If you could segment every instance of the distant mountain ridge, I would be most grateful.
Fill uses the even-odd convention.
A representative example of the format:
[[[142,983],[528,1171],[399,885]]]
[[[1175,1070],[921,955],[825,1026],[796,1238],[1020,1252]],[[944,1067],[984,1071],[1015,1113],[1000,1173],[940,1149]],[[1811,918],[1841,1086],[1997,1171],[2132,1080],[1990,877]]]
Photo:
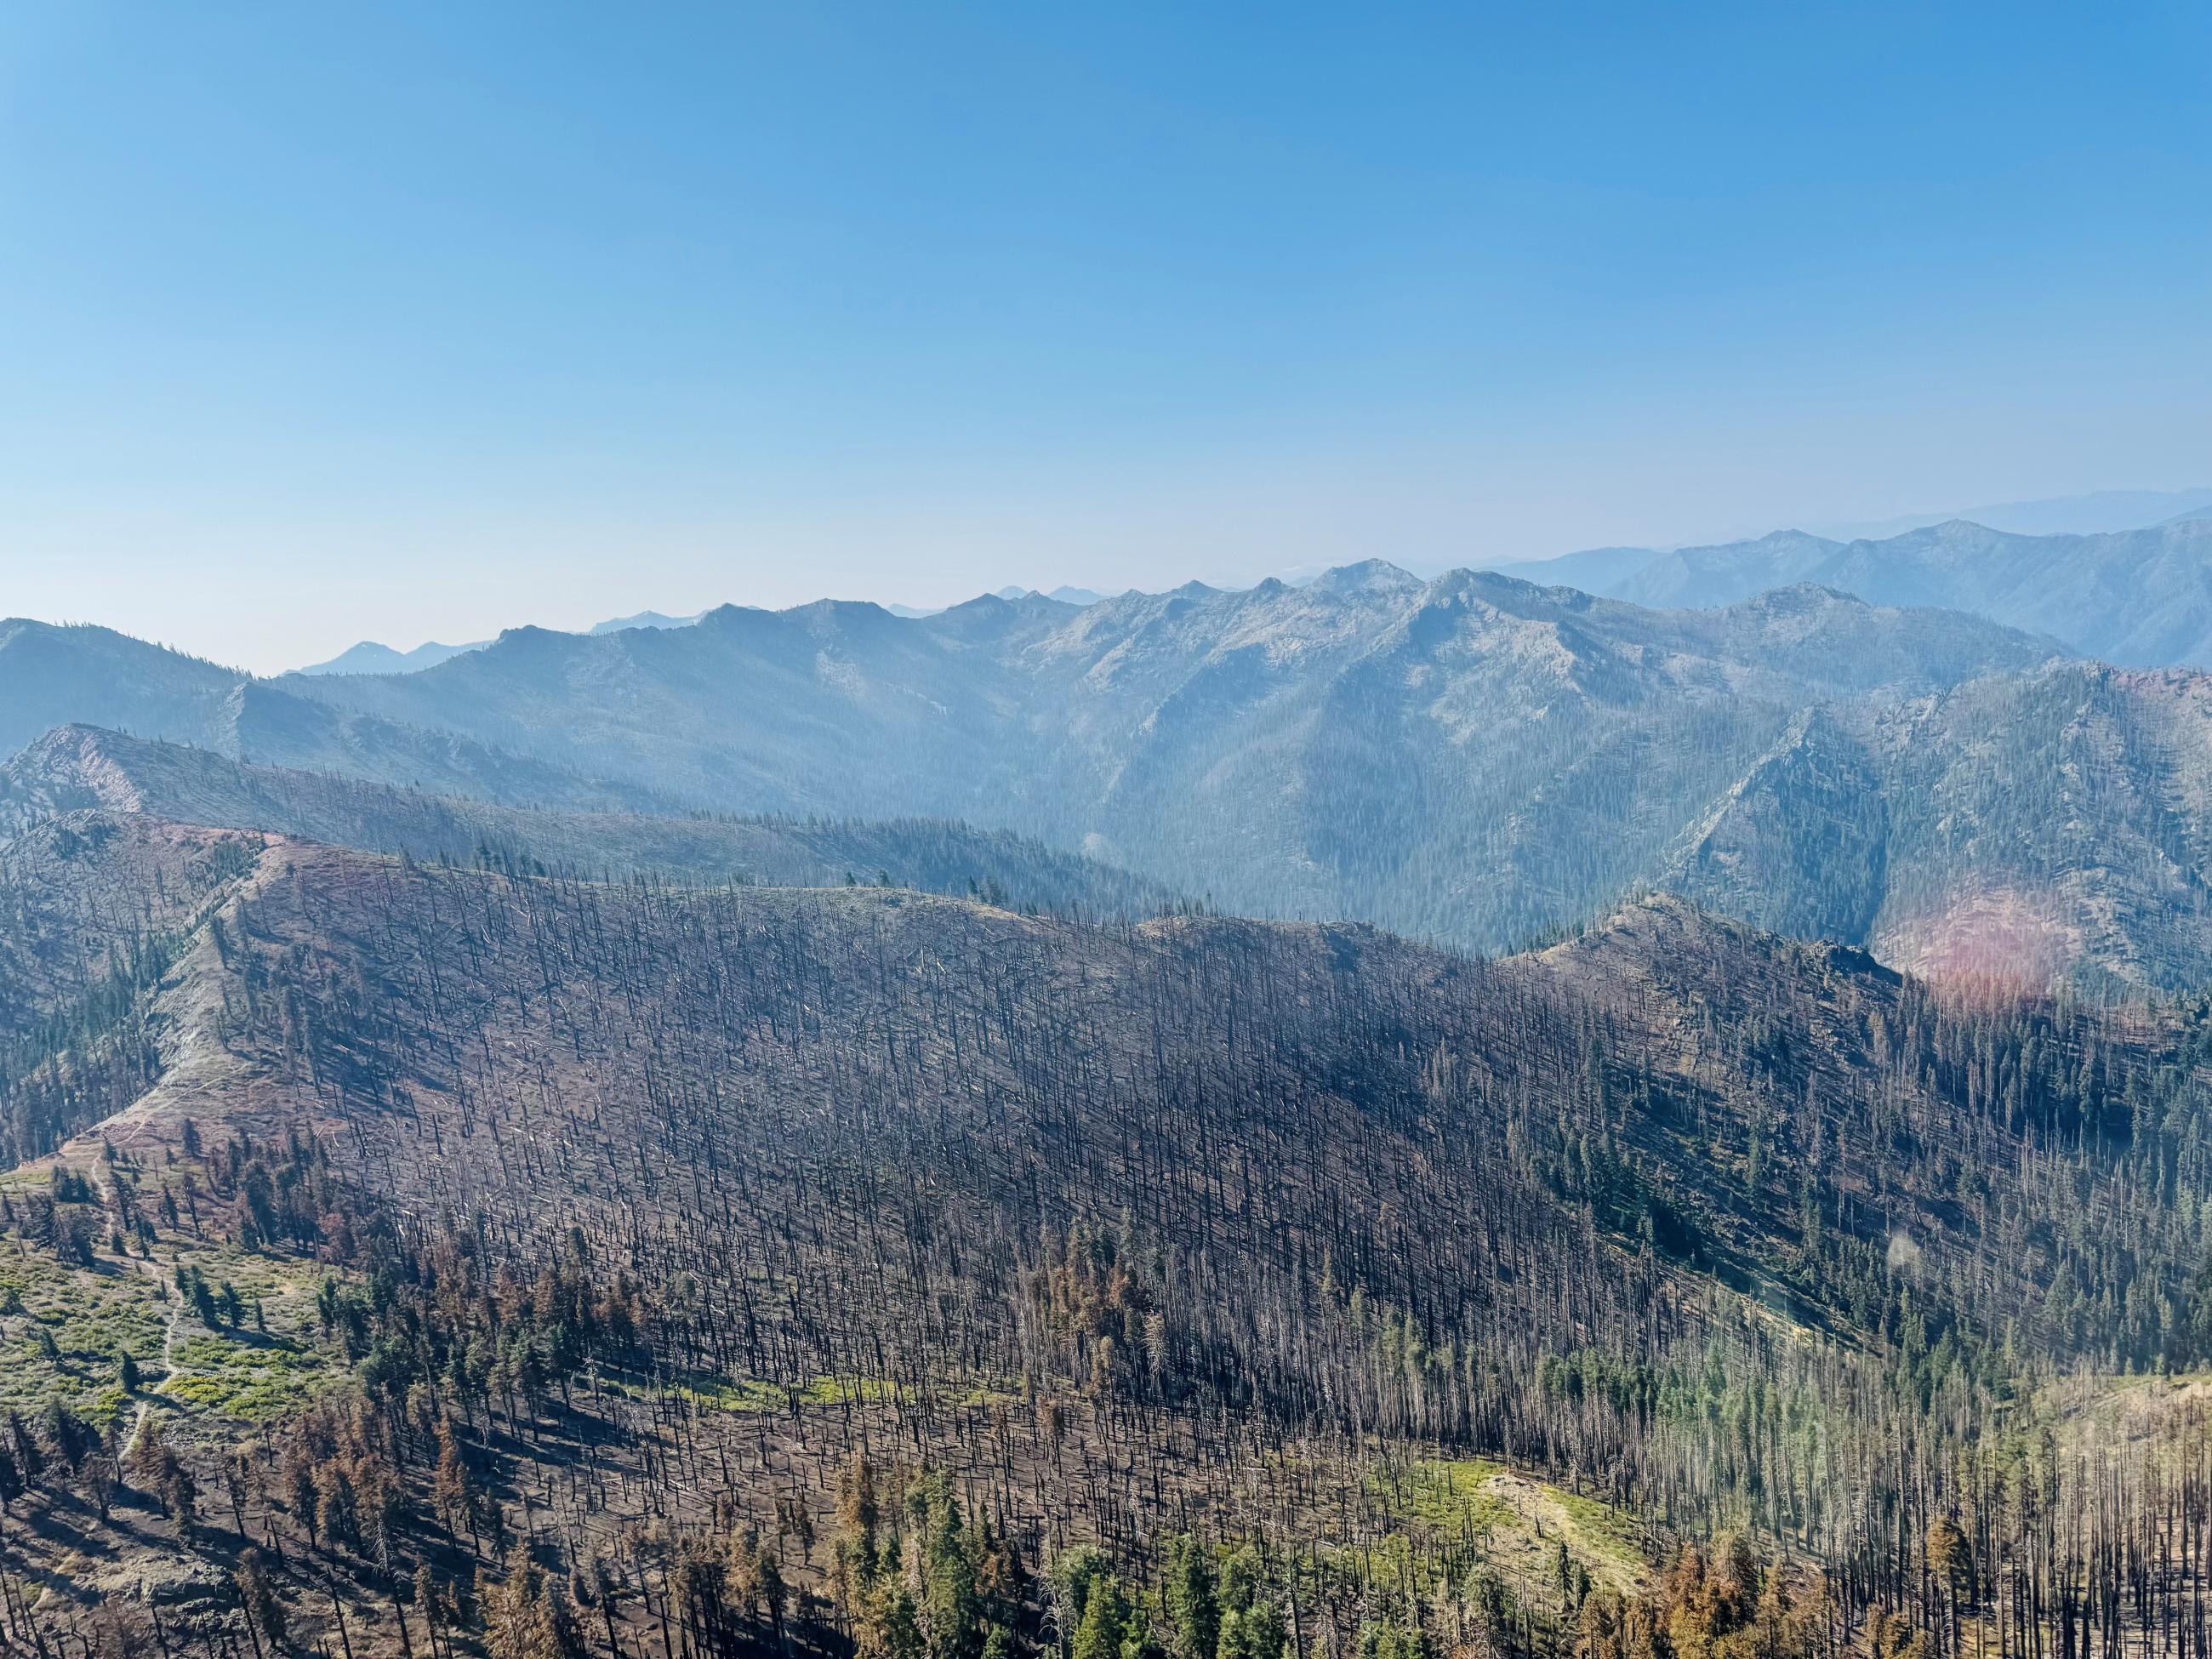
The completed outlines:
[[[2212,518],[2201,507],[2144,528],[2089,534],[2022,535],[1955,519],[1879,540],[1837,541],[1797,531],[1782,531],[1749,541],[1671,550],[1607,549],[1502,568],[1521,579],[1574,586],[1605,596],[1651,607],[1711,607],[1732,604],[1776,586],[1807,581],[1853,593],[1874,604],[1952,608],[2058,638],[2080,653],[2130,666],[2212,666]]]
[[[374,641],[362,641],[333,659],[295,671],[304,675],[380,674],[411,672],[432,667],[460,654],[483,648],[492,641],[478,641],[459,645],[447,645],[432,641],[404,652]]]
[[[464,654],[481,650],[495,642],[487,638],[455,646],[430,641],[404,652],[374,641],[362,641],[334,658],[289,672],[304,676],[410,673],[434,667]],[[640,628],[672,628],[691,625],[704,612],[680,617],[647,609],[635,614],[596,623],[585,631],[593,636]]]
[[[1838,810],[1887,825],[1887,751],[1868,747],[1880,710],[1904,708],[1984,677],[2036,676],[2065,655],[2057,643],[1952,613],[1879,608],[1830,590],[1799,586],[1718,611],[1658,611],[1474,572],[1428,582],[1377,560],[1329,572],[1307,586],[1133,593],[1077,611],[1036,595],[982,598],[925,620],[903,621],[873,605],[827,602],[777,613],[725,607],[684,632],[594,641],[529,629],[422,677],[350,682],[318,695],[410,729],[453,728],[496,749],[730,810],[868,816],[919,813],[1013,828],[1251,913],[1359,917],[1412,934],[1494,950],[1559,929],[1644,888],[1675,884],[1720,907],[1864,944],[1878,937],[1888,878],[1842,874],[1840,848],[1805,841],[1794,793],[1808,763],[1792,732],[1826,735],[1855,769]],[[1788,781],[1790,801],[1759,834],[1756,860],[1722,850],[1757,823],[1741,797],[1759,777]],[[2160,977],[2194,951],[2162,939],[2115,962]],[[1751,882],[1759,858],[1802,876]]]
[[[101,628],[82,624],[59,626],[19,618],[0,621],[0,755],[12,755],[57,726],[82,724],[203,748],[227,757],[307,770],[337,773],[410,788],[564,810],[668,810],[673,804],[644,788],[587,779],[544,762],[499,751],[452,731],[428,732],[334,708],[302,692],[337,680],[295,676],[291,689]]]
[[[646,874],[719,884],[742,882],[782,886],[836,886],[855,881],[988,899],[1008,907],[1102,916],[1152,915],[1173,902],[1158,884],[1008,833],[927,819],[870,822],[561,811],[502,806],[337,775],[248,764],[202,750],[77,726],[56,728],[0,768],[0,842],[77,811],[128,814],[222,830],[252,830],[452,864],[483,862],[617,878]]]
[[[289,672],[305,676],[411,673],[438,665],[453,658],[483,649],[496,641],[483,639],[456,646],[431,641],[404,652],[374,641],[362,641],[334,658]],[[677,617],[650,609],[595,623],[583,632],[595,636],[636,629],[672,629],[695,625],[707,612]],[[1098,603],[1104,596],[1087,589],[1063,586],[1043,596],[1061,603],[1081,606]],[[884,607],[893,615],[912,619],[939,614],[945,607],[915,607],[890,604]],[[1039,591],[1011,586],[998,591],[999,598],[1012,599],[1029,596]]]
[[[1826,538],[1842,541],[1882,539],[1952,520],[1963,520],[2008,533],[2033,536],[2106,533],[2148,527],[2212,509],[2212,487],[2177,490],[2100,490],[2078,495],[2033,499],[1859,521],[1816,522],[1810,527]]]
[[[915,621],[866,603],[824,601],[777,612],[723,606],[690,626],[580,635],[528,628],[419,674],[256,680],[99,630],[0,630],[0,738],[14,748],[73,718],[198,745],[240,763],[344,776],[510,809],[678,819],[702,809],[752,818],[952,821],[1008,832],[1250,915],[1354,919],[1491,952],[1558,934],[1638,892],[1667,889],[1778,932],[1862,945],[1897,964],[1988,976],[2017,957],[2027,979],[2130,994],[2212,981],[2203,871],[2212,865],[2212,683],[2196,674],[2126,672],[2071,660],[2059,642],[1953,611],[1875,605],[1833,588],[1802,583],[1716,609],[1659,610],[1473,571],[1429,581],[1373,560],[1328,572],[1308,586],[1133,592],[1080,608],[1036,594],[981,598]],[[653,860],[697,869],[699,851],[663,841]],[[561,846],[577,829],[538,823],[529,836]],[[404,845],[317,823],[303,833]]]
[[[611,619],[593,624],[586,632],[594,635],[617,632],[637,628],[661,629],[690,626],[697,622],[704,612],[682,617],[676,617],[647,609],[627,617]]]

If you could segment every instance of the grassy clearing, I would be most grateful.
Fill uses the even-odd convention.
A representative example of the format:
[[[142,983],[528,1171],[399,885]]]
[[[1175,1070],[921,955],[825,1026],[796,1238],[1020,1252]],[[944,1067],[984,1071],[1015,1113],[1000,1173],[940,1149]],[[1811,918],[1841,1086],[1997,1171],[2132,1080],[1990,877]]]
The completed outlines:
[[[1596,1583],[1624,1591],[1641,1583],[1649,1572],[1639,1529],[1631,1519],[1601,1501],[1525,1477],[1488,1459],[1428,1459],[1377,1473],[1369,1482],[1373,1497],[1407,1528],[1464,1558],[1482,1561],[1524,1583],[1548,1581],[1560,1543]]]
[[[287,1337],[249,1332],[234,1334],[200,1334],[179,1340],[173,1349],[176,1370],[161,1387],[161,1396],[191,1409],[247,1423],[263,1424],[300,1410],[342,1378],[343,1372],[332,1361]]]
[[[296,1410],[344,1376],[344,1366],[323,1353],[314,1293],[325,1270],[299,1259],[252,1255],[181,1234],[163,1234],[149,1258],[117,1259],[102,1248],[94,1266],[82,1266],[16,1243],[0,1246],[0,1410],[33,1415],[52,1402],[64,1405],[98,1427],[127,1424],[143,1402],[176,1413],[184,1424],[201,1416],[258,1425]],[[239,1330],[207,1330],[174,1279],[180,1267],[200,1272],[213,1291],[234,1286],[243,1303]],[[135,1395],[121,1386],[124,1355],[136,1362],[140,1386]]]
[[[1402,1486],[1389,1496],[1405,1507],[1412,1521],[1442,1533],[1455,1535],[1476,1535],[1510,1517],[1510,1510],[1490,1487],[1503,1467],[1485,1458],[1424,1460],[1411,1466]]]
[[[33,1414],[51,1401],[59,1401],[103,1426],[121,1407],[120,1364],[127,1352],[149,1381],[157,1376],[167,1312],[150,1275],[111,1264],[91,1269],[64,1266],[49,1257],[26,1251],[0,1264],[0,1409]]]
[[[1648,1569],[1642,1532],[1626,1515],[1600,1500],[1554,1487],[1545,1487],[1564,1514],[1570,1547],[1602,1582],[1613,1583],[1617,1588],[1641,1581]],[[1612,1577],[1598,1570],[1601,1567],[1611,1568]]]
[[[2022,1403],[2009,1425],[2022,1455],[2028,1455],[2031,1443],[2046,1434],[2062,1455],[2077,1455],[2098,1448],[2140,1447],[2160,1457],[2172,1457],[2179,1432],[2212,1404],[2212,1373],[2200,1372],[2153,1375],[2092,1375],[2065,1378],[2046,1384]]]
[[[744,1377],[710,1385],[692,1393],[695,1400],[716,1408],[737,1413],[782,1411],[789,1409],[793,1391],[800,1406],[823,1407],[890,1396],[890,1386],[873,1380],[815,1376],[792,1390],[781,1385]]]

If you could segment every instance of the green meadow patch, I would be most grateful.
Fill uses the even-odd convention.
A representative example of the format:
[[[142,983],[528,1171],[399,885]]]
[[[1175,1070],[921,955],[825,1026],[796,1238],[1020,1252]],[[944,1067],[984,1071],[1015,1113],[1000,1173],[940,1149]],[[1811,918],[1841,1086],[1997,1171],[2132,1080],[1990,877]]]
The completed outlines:
[[[343,1373],[333,1362],[288,1338],[252,1334],[234,1338],[210,1332],[179,1340],[173,1350],[175,1369],[159,1390],[163,1397],[191,1409],[252,1423],[264,1423],[293,1413],[343,1379]]]

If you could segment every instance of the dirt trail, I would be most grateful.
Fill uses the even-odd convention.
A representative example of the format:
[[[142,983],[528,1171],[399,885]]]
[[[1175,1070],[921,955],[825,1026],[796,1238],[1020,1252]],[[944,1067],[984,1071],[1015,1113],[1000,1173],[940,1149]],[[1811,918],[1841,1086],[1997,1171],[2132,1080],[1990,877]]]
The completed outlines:
[[[125,1109],[64,1143],[49,1161],[97,1170],[103,1141],[129,1152],[173,1143],[178,1121],[185,1117],[216,1118],[223,1115],[202,1103],[218,1098],[234,1102],[241,1097],[237,1083],[254,1068],[228,1048],[219,1035],[227,973],[204,921],[239,898],[252,896],[284,872],[296,849],[280,837],[271,836],[253,869],[235,885],[223,901],[202,912],[197,938],[174,964],[155,1006],[167,1024],[161,1073],[152,1086]]]
[[[157,1291],[167,1310],[164,1322],[164,1334],[160,1357],[162,1376],[160,1382],[141,1395],[126,1445],[133,1443],[154,1407],[154,1395],[161,1392],[175,1371],[174,1350],[177,1326],[185,1307],[183,1297],[167,1287],[161,1264],[148,1258],[127,1257],[128,1266],[152,1276]],[[112,1206],[113,1191],[108,1168],[103,1161],[94,1164],[93,1175],[105,1208]]]
[[[134,1419],[131,1439],[134,1442],[154,1408],[154,1395],[161,1392],[175,1372],[174,1349],[178,1324],[184,1310],[184,1298],[172,1291],[169,1294],[160,1360],[163,1374],[161,1382],[142,1395]],[[158,1284],[161,1275],[159,1265],[151,1261],[140,1261],[136,1264],[155,1275]]]

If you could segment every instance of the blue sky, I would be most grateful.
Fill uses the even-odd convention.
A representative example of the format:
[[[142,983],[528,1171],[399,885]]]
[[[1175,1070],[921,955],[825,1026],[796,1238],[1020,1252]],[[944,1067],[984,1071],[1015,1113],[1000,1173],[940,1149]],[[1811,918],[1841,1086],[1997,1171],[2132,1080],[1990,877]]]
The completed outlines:
[[[2177,488],[2212,479],[2212,17],[2202,6],[753,6],[148,4],[26,0],[0,26],[0,611],[99,620],[264,669],[329,654],[356,639],[476,638],[507,624],[841,595],[939,601],[1007,582],[1153,586],[1380,556],[1432,564],[1683,539],[2100,488]]]

